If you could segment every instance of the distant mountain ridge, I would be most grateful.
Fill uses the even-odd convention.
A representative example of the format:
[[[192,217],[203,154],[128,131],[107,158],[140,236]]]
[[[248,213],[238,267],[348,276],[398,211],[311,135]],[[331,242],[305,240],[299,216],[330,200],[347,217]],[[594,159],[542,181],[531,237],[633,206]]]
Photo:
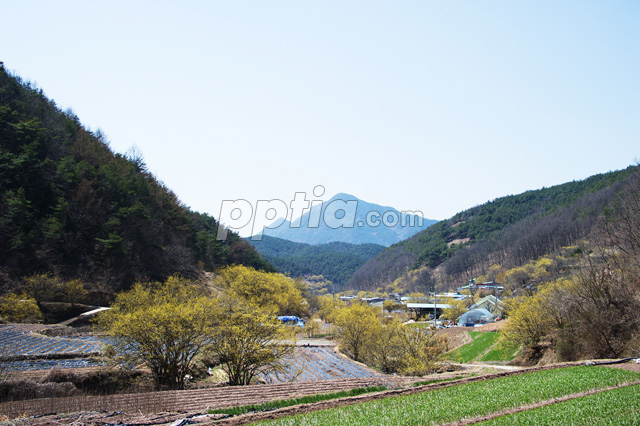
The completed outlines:
[[[402,212],[392,207],[379,205],[361,200],[350,194],[338,193],[329,200],[313,207],[299,218],[292,222],[281,218],[269,227],[265,227],[261,233],[250,238],[258,241],[261,235],[270,236],[300,243],[313,244],[324,244],[332,242],[342,242],[354,244],[378,244],[386,247],[408,238],[437,222],[409,212]]]

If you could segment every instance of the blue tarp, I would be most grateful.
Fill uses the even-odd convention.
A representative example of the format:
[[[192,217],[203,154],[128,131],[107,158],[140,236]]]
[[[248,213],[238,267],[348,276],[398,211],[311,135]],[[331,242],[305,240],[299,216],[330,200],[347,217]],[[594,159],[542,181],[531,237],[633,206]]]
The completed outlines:
[[[281,321],[286,325],[303,327],[305,326],[304,321],[300,318],[296,316],[278,316],[277,319]]]

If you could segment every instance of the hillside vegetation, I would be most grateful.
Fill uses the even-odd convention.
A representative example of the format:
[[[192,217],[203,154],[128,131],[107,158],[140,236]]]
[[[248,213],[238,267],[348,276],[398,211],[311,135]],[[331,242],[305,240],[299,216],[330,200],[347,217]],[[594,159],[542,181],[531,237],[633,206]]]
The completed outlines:
[[[375,244],[354,244],[337,242],[315,245],[294,242],[275,237],[263,236],[261,240],[247,239],[266,260],[282,273],[286,273],[293,277],[308,275],[321,275],[332,282],[337,287],[333,290],[339,291],[348,281],[352,274],[367,261],[379,253],[385,247]]]
[[[25,275],[48,272],[66,279],[80,279],[86,283],[92,283],[93,290],[109,293],[127,287],[139,279],[163,280],[176,272],[192,278],[203,268],[208,270],[230,264],[246,264],[262,269],[272,269],[250,245],[231,232],[227,241],[216,241],[218,222],[210,216],[191,211],[165,186],[149,172],[141,156],[133,151],[128,156],[112,152],[103,134],[86,130],[71,111],[63,112],[39,90],[11,75],[0,64],[0,285],[5,291],[14,287]]]
[[[408,239],[385,249],[355,272],[347,287],[360,290],[371,290],[389,285],[400,278],[400,286],[406,286],[401,279],[411,271],[426,271],[418,281],[407,279],[419,290],[424,291],[432,286],[434,279],[441,288],[454,287],[486,273],[492,265],[497,264],[507,268],[521,265],[529,261],[574,244],[589,235],[598,218],[615,199],[624,182],[637,167],[630,167],[624,170],[596,175],[584,180],[571,182],[556,186],[503,197],[469,209],[436,224]]]
[[[586,180],[503,198],[469,210],[436,225],[412,239],[383,251],[354,274],[350,284],[373,285],[388,292],[408,289],[426,291],[436,288],[455,288],[471,279],[481,282],[494,280],[504,285],[501,295],[506,305],[505,315],[508,319],[500,344],[524,347],[517,362],[532,365],[543,362],[599,358],[637,357],[640,344],[637,332],[640,322],[637,312],[640,308],[639,284],[640,280],[640,169],[635,166],[625,170],[594,176]],[[483,295],[480,290],[474,295],[474,300]],[[518,216],[522,219],[506,224]]]

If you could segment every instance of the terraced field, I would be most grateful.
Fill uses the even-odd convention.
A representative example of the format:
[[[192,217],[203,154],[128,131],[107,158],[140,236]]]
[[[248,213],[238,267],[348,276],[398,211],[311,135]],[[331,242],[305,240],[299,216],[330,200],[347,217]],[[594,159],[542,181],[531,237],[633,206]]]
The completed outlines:
[[[233,422],[221,421],[224,425],[241,424],[266,419],[276,419],[259,424],[280,425],[361,425],[365,426],[384,425],[456,425],[471,424],[506,416],[499,424],[512,424],[510,414],[523,412],[519,424],[571,425],[582,424],[639,424],[640,418],[639,400],[640,373],[604,367],[574,366],[566,368],[545,368],[533,369],[528,372],[514,372],[495,375],[489,380],[482,378],[471,379],[442,386],[426,387],[415,392],[401,391],[390,391],[350,398],[346,400],[322,402],[308,406],[278,410],[272,413],[256,413]],[[589,408],[590,421],[581,416],[581,407]],[[609,413],[616,413],[625,420],[619,423],[617,417],[609,417]],[[540,409],[557,404],[562,401],[566,405],[548,409]],[[551,422],[544,417],[549,413],[556,417]]]
[[[363,365],[356,363],[341,355],[335,352],[333,347],[323,346],[325,347],[297,347],[295,355],[291,358],[286,360],[286,369],[285,373],[265,375],[262,378],[268,383],[275,383],[295,381],[304,382],[308,381],[331,380],[347,378],[359,379],[380,377],[381,374]]]
[[[0,405],[0,412],[9,416],[43,414],[30,417],[21,417],[17,424],[24,426],[58,426],[134,424],[152,426],[209,422],[222,426],[235,426],[269,420],[266,424],[289,425],[418,425],[515,424],[530,425],[623,424],[633,425],[640,424],[640,364],[615,366],[630,370],[624,371],[606,367],[587,367],[567,364],[534,368],[524,371],[500,373],[450,382],[392,390],[281,408],[274,411],[259,411],[229,418],[211,417],[219,414],[202,415],[209,408],[244,405],[278,399],[296,399],[303,395],[329,394],[343,389],[369,387],[377,381],[363,379],[218,388],[214,389],[100,397],[58,398]]]
[[[12,418],[18,415],[38,416],[48,413],[67,413],[83,411],[94,411],[99,412],[108,411],[153,413],[163,411],[191,411],[257,404],[267,401],[292,398],[307,395],[324,394],[378,385],[377,380],[367,379],[345,379],[315,382],[293,383],[281,383],[277,384],[211,388],[196,390],[156,392],[137,394],[56,398],[0,403],[0,413]]]
[[[640,386],[629,386],[604,392],[594,392],[581,397],[568,399],[553,403],[543,405],[519,411],[479,423],[485,426],[514,426],[537,425],[569,426],[577,424],[594,425],[615,424],[619,426],[640,424]]]
[[[70,369],[94,367],[98,367],[106,365],[108,363],[92,358],[75,358],[71,359],[46,359],[28,360],[10,361],[0,362],[0,366],[4,371],[21,372],[36,370],[65,369]]]
[[[86,358],[92,355],[99,355],[104,345],[110,343],[110,337],[83,336],[72,338],[49,337],[33,332],[32,328],[16,325],[1,325],[0,330],[0,366],[9,371],[19,371],[58,368],[78,368],[105,365],[99,360]],[[355,362],[335,352],[333,346],[301,346],[296,348],[295,355],[284,363],[285,371],[278,374],[263,375],[261,378],[267,383],[304,382],[324,380],[377,378],[381,375],[375,371]]]
[[[15,325],[0,325],[0,358],[5,360],[10,359],[30,359],[51,356],[80,357],[84,357],[92,355],[99,355],[100,351],[104,344],[95,340],[77,339],[45,336],[31,332],[27,328]]]

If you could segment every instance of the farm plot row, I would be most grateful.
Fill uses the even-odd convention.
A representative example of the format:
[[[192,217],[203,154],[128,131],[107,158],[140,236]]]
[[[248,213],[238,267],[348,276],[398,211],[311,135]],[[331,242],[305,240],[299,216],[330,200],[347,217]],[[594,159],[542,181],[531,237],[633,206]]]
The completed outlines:
[[[501,416],[478,424],[485,426],[515,426],[538,425],[569,426],[578,424],[593,425],[599,425],[616,424],[617,426],[636,425],[640,424],[640,384],[611,390],[556,403],[551,403],[539,408],[535,407],[512,414]]]
[[[73,359],[44,359],[30,360],[14,361],[0,362],[0,367],[5,371],[12,371],[17,372],[37,370],[62,369],[98,367],[107,365],[106,362],[90,358],[75,358]]]
[[[98,354],[104,345],[103,343],[95,340],[90,340],[56,337],[50,337],[37,334],[26,331],[17,326],[11,325],[0,325],[0,357],[3,358],[19,357],[23,358],[48,356],[55,355],[84,356]]]
[[[380,374],[373,370],[352,361],[335,352],[332,347],[298,347],[293,357],[286,360],[283,364],[285,371],[277,374],[263,374],[262,377],[267,383],[276,383],[296,381],[300,382],[324,380],[330,380],[346,378],[371,378],[380,377]]]
[[[259,424],[280,425],[360,425],[367,426],[397,424],[413,425],[434,424],[447,424],[465,419],[471,419],[503,413],[507,410],[555,401],[559,398],[572,397],[599,390],[606,392],[615,387],[633,385],[636,393],[640,382],[640,374],[604,367],[579,367],[572,367],[534,371],[529,373],[502,373],[501,377],[488,380],[481,379],[463,384],[445,387],[393,398],[381,398],[288,417]],[[587,424],[565,411],[564,416],[575,421],[568,424]],[[528,423],[522,424],[542,424],[537,422]]]
[[[194,390],[157,392],[121,395],[71,397],[9,402],[0,404],[0,413],[12,418],[18,415],[41,415],[47,413],[67,413],[83,411],[113,411],[150,413],[164,411],[193,411],[247,405],[302,396],[331,393],[376,385],[377,381],[369,379],[345,379],[329,381],[300,383],[285,383],[231,387],[224,387]]]

